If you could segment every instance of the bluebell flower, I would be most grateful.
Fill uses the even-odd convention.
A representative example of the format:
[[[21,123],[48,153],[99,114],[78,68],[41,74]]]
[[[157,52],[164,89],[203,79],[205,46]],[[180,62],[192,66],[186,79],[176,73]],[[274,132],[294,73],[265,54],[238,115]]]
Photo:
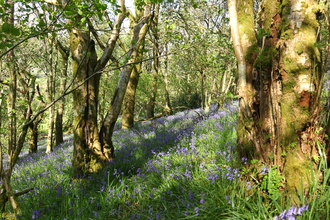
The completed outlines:
[[[262,171],[261,174],[263,175],[269,171],[269,169],[265,166],[260,170]]]
[[[231,204],[232,203],[229,196],[228,195],[224,198],[226,199],[228,204]]]
[[[34,210],[32,214],[32,218],[31,216],[32,219],[36,219],[40,217],[41,216],[41,212],[38,210]]]
[[[304,205],[300,207],[299,208],[294,206],[293,206],[289,209],[288,210],[284,210],[280,215],[274,217],[273,220],[295,220],[297,215],[303,215],[301,214],[305,211],[308,211],[308,205]]]
[[[195,216],[198,217],[199,215],[199,208],[197,207],[194,208],[195,214]]]

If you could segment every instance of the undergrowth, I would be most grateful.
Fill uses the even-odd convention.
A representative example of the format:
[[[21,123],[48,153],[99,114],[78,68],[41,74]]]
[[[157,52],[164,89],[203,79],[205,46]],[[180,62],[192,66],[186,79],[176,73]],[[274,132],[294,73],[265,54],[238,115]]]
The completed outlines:
[[[61,145],[56,147],[54,152],[46,154],[41,150],[35,154],[22,156],[14,172],[12,179],[14,189],[21,190],[32,187],[33,191],[20,197],[19,201],[23,209],[23,214],[20,219],[74,220],[103,219],[285,219],[322,219],[329,219],[330,207],[328,200],[330,196],[328,181],[330,174],[329,170],[325,170],[322,184],[316,180],[308,196],[298,194],[301,203],[300,207],[292,206],[292,202],[284,194],[275,190],[278,186],[280,178],[265,169],[264,183],[260,186],[246,181],[240,176],[242,170],[238,165],[242,159],[235,154],[237,113],[237,104],[232,103],[221,110],[217,111],[213,109],[208,114],[199,109],[195,110],[204,115],[202,119],[195,111],[184,111],[168,117],[159,119],[155,122],[140,123],[130,130],[123,130],[117,129],[114,135],[114,142],[116,150],[116,159],[98,174],[92,174],[78,181],[71,181],[70,177],[72,173],[71,165],[72,145],[72,138]],[[272,190],[271,196],[265,195],[264,191],[270,186]]]

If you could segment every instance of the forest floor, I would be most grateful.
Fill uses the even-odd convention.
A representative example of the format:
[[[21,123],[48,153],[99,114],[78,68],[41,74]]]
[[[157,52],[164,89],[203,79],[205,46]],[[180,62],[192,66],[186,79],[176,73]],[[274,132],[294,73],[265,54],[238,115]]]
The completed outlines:
[[[72,136],[66,136],[66,141],[59,146],[54,147],[54,151],[46,155],[43,142],[38,152],[30,155],[22,155],[14,171],[12,181],[14,190],[22,190],[33,186],[34,190],[20,197],[19,201],[23,209],[22,219],[72,220],[107,219],[284,219],[296,217],[302,219],[328,219],[330,207],[327,201],[330,196],[330,191],[322,191],[327,187],[317,189],[319,199],[313,202],[312,198],[300,197],[302,204],[293,206],[291,201],[287,200],[282,194],[275,198],[270,198],[261,190],[262,186],[242,178],[243,167],[240,167],[238,161],[246,162],[246,158],[238,158],[236,154],[237,101],[225,105],[223,109],[218,110],[213,108],[207,113],[200,109],[192,111],[187,110],[168,117],[160,118],[142,123],[137,123],[133,129],[120,130],[120,121],[113,137],[116,157],[114,162],[110,163],[100,172],[96,174],[91,174],[79,181],[72,181],[70,177],[72,173]],[[256,171],[253,175],[260,175],[261,171]]]

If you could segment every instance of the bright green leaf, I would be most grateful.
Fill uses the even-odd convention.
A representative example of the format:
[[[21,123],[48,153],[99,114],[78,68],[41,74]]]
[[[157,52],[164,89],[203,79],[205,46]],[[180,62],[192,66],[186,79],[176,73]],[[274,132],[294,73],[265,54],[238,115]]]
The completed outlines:
[[[84,17],[81,19],[81,22],[83,25],[86,21],[86,17]]]
[[[78,13],[79,15],[83,15],[84,14],[82,10],[80,9],[78,9]]]

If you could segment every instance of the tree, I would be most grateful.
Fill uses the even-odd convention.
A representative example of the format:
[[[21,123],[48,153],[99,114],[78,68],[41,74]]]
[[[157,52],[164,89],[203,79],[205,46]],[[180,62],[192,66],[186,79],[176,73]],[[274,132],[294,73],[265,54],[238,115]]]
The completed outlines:
[[[137,60],[139,57],[141,45],[143,44],[146,35],[150,26],[150,23],[153,16],[151,4],[145,4],[144,6],[143,15],[138,22],[134,24],[133,29],[133,35],[131,41],[131,45],[127,55],[127,62],[125,66],[121,71],[120,76],[110,107],[104,120],[101,128],[100,135],[102,143],[105,149],[110,149],[111,155],[114,153],[114,149],[112,141],[112,137],[114,129],[114,127],[120,113],[122,104],[130,77],[130,76],[135,64],[140,61]]]
[[[142,65],[140,61],[143,59],[143,55],[145,46],[145,37],[142,37],[138,45],[136,45],[137,54],[134,61],[139,63],[135,64],[129,79],[123,102],[124,103],[122,115],[122,128],[127,129],[125,128],[130,128],[134,126],[134,117],[135,103],[136,91],[138,84]],[[150,10],[147,6],[142,8],[136,8],[135,17],[131,12],[129,18],[130,18],[131,32],[136,31],[135,28],[140,22],[141,18],[145,15],[144,10]],[[136,33],[131,33],[133,37],[131,43],[134,46],[136,38]],[[146,26],[146,30],[150,29]],[[135,4],[139,3],[137,1]]]
[[[227,96],[221,93],[225,92],[232,81],[230,75],[233,75],[233,71],[228,71],[234,68],[226,68],[233,59],[232,45],[228,44],[230,37],[224,10],[225,1],[219,0],[213,0],[211,1],[194,1],[194,5],[189,1],[182,1],[171,4],[167,4],[162,11],[163,35],[160,42],[169,42],[168,46],[170,51],[178,51],[169,58],[170,63],[169,67],[174,67],[173,69],[169,68],[170,72],[171,87],[177,87],[172,90],[173,100],[173,105],[185,105],[190,108],[201,107],[206,110],[212,102],[219,102]]]
[[[73,73],[75,77],[75,84],[80,86],[73,92],[74,122],[74,147],[73,162],[74,178],[79,178],[83,176],[86,171],[91,172],[97,172],[102,166],[103,162],[111,159],[110,149],[104,146],[100,138],[98,126],[98,98],[100,77],[100,73],[107,63],[114,49],[115,44],[118,37],[121,25],[125,17],[126,10],[124,0],[120,0],[121,11],[117,16],[116,22],[107,46],[104,50],[100,59],[98,61],[95,46],[95,42],[91,39],[89,30],[85,30],[80,24],[87,25],[87,21],[83,16],[79,15],[75,16],[71,22],[73,28],[69,30],[70,38],[69,43],[71,52],[73,59]],[[80,5],[73,5],[74,9]],[[89,10],[87,7],[85,10]]]
[[[316,142],[322,141],[322,137],[319,133],[318,114],[320,110],[319,99],[322,86],[321,52],[317,46],[319,25],[318,18],[322,13],[322,9],[315,0],[297,1],[284,1],[280,3],[276,1],[264,0],[260,3],[260,11],[257,29],[254,33],[254,2],[250,0],[246,1],[238,0],[228,1],[233,42],[238,63],[238,87],[240,103],[239,112],[238,139],[238,149],[241,157],[247,157],[251,160],[258,160],[260,165],[277,166],[286,180],[286,191],[291,192],[298,190],[307,189],[311,180],[311,167],[316,168],[319,155]]]
[[[62,67],[60,83],[60,94],[63,94],[65,91],[67,78],[68,74],[67,75],[68,70],[69,54],[69,49],[64,46],[63,45],[58,39],[57,42],[57,46],[56,46],[61,55],[63,67]],[[63,98],[59,101],[56,114],[55,133],[55,145],[60,145],[63,141],[63,126],[64,98]]]

